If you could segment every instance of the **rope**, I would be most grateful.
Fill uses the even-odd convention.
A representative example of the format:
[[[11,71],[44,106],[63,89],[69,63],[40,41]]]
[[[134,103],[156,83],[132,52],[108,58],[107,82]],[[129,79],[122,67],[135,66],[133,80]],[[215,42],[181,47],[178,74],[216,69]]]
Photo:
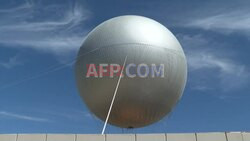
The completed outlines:
[[[105,122],[104,127],[103,125],[102,136],[104,134],[107,124],[107,123],[109,119],[110,114],[114,103],[114,101],[116,97],[117,92],[121,79],[125,65],[127,60],[127,56],[126,56],[124,61],[122,69],[117,83],[114,93],[111,103],[107,116]]]

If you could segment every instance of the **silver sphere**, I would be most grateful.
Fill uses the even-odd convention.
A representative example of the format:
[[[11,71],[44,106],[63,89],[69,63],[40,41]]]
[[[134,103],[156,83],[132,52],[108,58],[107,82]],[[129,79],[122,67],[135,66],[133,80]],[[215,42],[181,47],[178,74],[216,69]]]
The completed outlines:
[[[129,64],[146,64],[149,66],[153,64],[160,65],[164,65],[163,77],[151,77],[155,75],[150,75],[142,77],[129,77],[125,74],[121,79],[120,83],[108,123],[124,128],[135,128],[147,126],[158,121],[171,112],[171,111],[181,97],[186,83],[187,75],[187,67],[185,55],[180,44],[173,34],[165,27],[159,23],[149,18],[138,16],[120,16],[106,21],[98,26],[92,31],[88,35],[80,49],[75,67],[75,69],[77,84],[81,96],[92,113],[105,122],[119,77],[119,75],[111,77],[107,76],[99,77],[86,77],[89,64],[116,64],[123,65],[123,64],[127,55],[126,65]],[[133,66],[135,70],[130,72],[136,74],[136,66]]]

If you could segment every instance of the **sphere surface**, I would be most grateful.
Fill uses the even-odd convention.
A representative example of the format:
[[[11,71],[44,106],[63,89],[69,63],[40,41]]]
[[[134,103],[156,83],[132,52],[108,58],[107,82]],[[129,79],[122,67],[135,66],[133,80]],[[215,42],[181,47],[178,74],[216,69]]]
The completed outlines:
[[[155,63],[155,66],[164,65],[164,70],[161,71],[161,77],[155,77],[155,75],[149,75],[142,77],[128,77],[125,73],[121,80],[108,122],[110,124],[125,128],[132,128],[143,127],[158,121],[171,112],[171,111],[181,97],[185,86],[187,74],[187,68],[185,56],[181,46],[176,38],[169,30],[159,23],[151,19],[139,16],[120,16],[106,21],[98,26],[92,31],[89,34],[80,49],[75,67],[76,77],[78,87],[81,96],[92,113],[105,122],[118,80],[120,75],[97,77],[95,76],[85,77],[89,70],[89,64],[95,64],[97,67],[100,64],[116,64],[123,65],[126,58],[126,64],[124,67],[124,72],[126,69],[128,64],[135,64],[134,70],[130,68],[131,73],[138,74],[138,69],[139,64],[151,66]]]

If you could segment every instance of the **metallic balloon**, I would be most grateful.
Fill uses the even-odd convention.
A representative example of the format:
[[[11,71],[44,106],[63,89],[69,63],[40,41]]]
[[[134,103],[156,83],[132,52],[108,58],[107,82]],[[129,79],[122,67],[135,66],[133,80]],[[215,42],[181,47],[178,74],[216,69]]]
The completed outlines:
[[[105,121],[114,93],[118,80],[120,75],[114,75],[110,73],[112,64],[118,64],[122,66],[127,56],[126,64],[124,68],[123,78],[122,76],[120,83],[108,123],[125,128],[133,128],[142,127],[149,125],[158,121],[171,112],[171,111],[181,97],[185,86],[187,75],[187,67],[185,55],[180,44],[173,34],[165,27],[159,23],[149,18],[138,16],[120,16],[106,21],[98,26],[92,31],[88,35],[80,49],[75,67],[76,79],[80,94],[89,109],[101,120]],[[100,74],[101,70],[100,66],[105,66],[108,75]],[[92,74],[88,75],[91,64],[95,64],[95,67],[92,66]],[[133,73],[132,77],[128,75]],[[150,66],[148,70],[146,66]],[[142,76],[139,74],[147,74]],[[163,68],[160,69],[163,64]]]

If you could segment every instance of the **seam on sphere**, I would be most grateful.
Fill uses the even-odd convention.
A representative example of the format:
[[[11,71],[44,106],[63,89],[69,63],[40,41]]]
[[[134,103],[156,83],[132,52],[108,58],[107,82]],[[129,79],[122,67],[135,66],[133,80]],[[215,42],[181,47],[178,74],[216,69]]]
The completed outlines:
[[[183,54],[182,51],[177,51],[172,49],[166,48],[162,46],[158,46],[149,44],[139,43],[123,43],[121,44],[113,44],[99,47],[99,48],[94,49],[89,52],[90,53],[95,53],[93,52],[100,50],[98,49],[107,48],[112,48],[116,46],[131,45],[144,46],[148,46],[154,48],[167,50],[177,55],[179,55],[184,58],[185,58],[184,52]],[[82,48],[84,46],[83,44]]]

